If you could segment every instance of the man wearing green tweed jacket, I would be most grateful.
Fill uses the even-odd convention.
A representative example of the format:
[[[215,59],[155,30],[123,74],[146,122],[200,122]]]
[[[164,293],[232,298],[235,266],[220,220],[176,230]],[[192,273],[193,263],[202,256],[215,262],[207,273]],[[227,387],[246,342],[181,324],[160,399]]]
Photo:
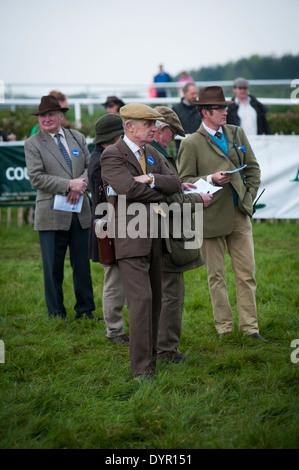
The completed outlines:
[[[251,219],[253,212],[253,201],[256,196],[260,183],[260,168],[244,131],[240,128],[226,124],[227,108],[232,102],[225,100],[222,88],[217,86],[211,86],[200,89],[197,103],[202,116],[202,123],[198,131],[182,141],[178,158],[179,173],[182,181],[194,182],[199,178],[203,178],[213,185],[221,187],[214,195],[212,202],[203,214],[203,238],[202,253],[207,268],[209,287],[213,310],[215,325],[220,337],[230,333],[233,329],[233,317],[228,296],[225,278],[224,258],[226,246],[230,255],[232,266],[235,276],[236,295],[240,330],[257,341],[263,339],[259,333],[257,318],[255,294],[256,290],[254,252],[252,233]],[[245,164],[247,166],[243,170],[232,173],[226,173]]]
[[[184,237],[178,239],[173,237],[172,223],[170,223],[169,232],[169,238],[172,252],[164,255],[164,265],[162,279],[162,305],[159,323],[157,349],[157,355],[158,359],[167,360],[178,364],[187,358],[178,349],[181,333],[184,298],[184,272],[201,266],[203,263],[199,248],[189,249],[185,249],[184,245],[185,241]],[[175,159],[168,154],[167,147],[176,134],[184,136],[184,132],[179,119],[175,112],[166,106],[159,106],[155,108],[164,117],[165,122],[156,121],[157,130],[155,133],[154,140],[151,144],[157,151],[167,166],[173,173],[178,174]],[[192,214],[196,208],[195,204],[198,203],[206,207],[212,199],[212,195],[193,193],[185,194],[184,189],[190,188],[190,184],[183,183],[181,190],[167,198],[167,204],[178,203],[181,209],[184,203],[190,203]]]

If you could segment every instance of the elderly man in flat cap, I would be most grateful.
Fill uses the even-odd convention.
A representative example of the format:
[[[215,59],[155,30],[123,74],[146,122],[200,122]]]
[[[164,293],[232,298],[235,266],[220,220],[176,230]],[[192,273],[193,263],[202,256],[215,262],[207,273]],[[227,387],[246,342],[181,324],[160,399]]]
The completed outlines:
[[[49,317],[66,318],[66,310],[64,305],[63,294],[64,261],[67,249],[69,247],[76,301],[75,308],[75,319],[83,316],[99,320],[93,313],[95,308],[88,252],[89,230],[91,223],[90,203],[86,193],[87,187],[87,172],[90,156],[85,138],[82,134],[77,131],[63,128],[61,123],[68,108],[61,107],[56,97],[50,95],[42,97],[38,111],[33,114],[38,116],[41,130],[29,138],[25,143],[25,154],[28,173],[32,186],[37,189],[35,217],[35,229],[38,230],[43,262],[45,294]]]
[[[182,354],[178,347],[181,335],[183,307],[184,301],[184,272],[201,266],[203,263],[199,248],[185,249],[185,239],[183,235],[183,225],[181,225],[181,238],[174,237],[173,232],[172,219],[170,219],[169,228],[169,237],[172,250],[171,253],[165,254],[162,281],[162,307],[160,316],[157,349],[157,355],[158,359],[169,361],[177,364],[186,360],[186,356]],[[168,167],[173,173],[178,174],[175,160],[167,151],[168,146],[173,139],[177,135],[184,137],[184,130],[176,113],[168,107],[164,106],[159,106],[154,109],[164,117],[165,121],[157,121],[156,124],[158,128],[155,133],[153,142],[151,144],[157,151]],[[184,193],[184,190],[188,190],[195,186],[188,183],[182,183],[180,191],[168,197],[167,204],[177,203],[182,210],[184,204],[190,204],[192,214],[197,209],[208,206],[213,196],[211,194],[195,193]]]
[[[93,141],[95,147],[91,155],[88,171],[88,177],[89,185],[92,197],[92,226],[97,217],[96,213],[97,205],[106,201],[101,174],[101,168],[100,157],[105,149],[116,142],[124,133],[123,129],[122,120],[119,115],[111,114],[106,114],[97,120],[95,127],[95,137]],[[102,308],[107,330],[107,340],[116,343],[120,343],[128,345],[129,341],[124,331],[123,308],[125,301],[125,296],[117,265],[104,266],[104,277],[102,301]],[[93,262],[99,262],[98,240],[94,228],[90,232],[89,257]]]
[[[101,155],[102,178],[108,195],[108,202],[112,203],[114,198],[118,198],[115,210],[115,254],[125,293],[129,314],[129,339],[131,370],[134,378],[141,377],[152,380],[156,364],[156,349],[158,325],[161,306],[161,282],[164,248],[165,244],[169,250],[168,239],[162,240],[160,231],[152,231],[151,226],[153,218],[160,224],[161,215],[154,212],[160,202],[165,201],[167,196],[180,190],[181,183],[179,177],[170,171],[152,146],[148,145],[153,139],[156,128],[155,121],[165,119],[157,111],[143,104],[128,104],[120,109],[120,115],[124,123],[125,136],[115,144],[110,146]],[[146,215],[139,225],[144,234],[138,233],[136,237],[130,233],[136,212],[136,203],[141,203],[138,209]],[[124,235],[118,225],[124,225],[127,231]]]
[[[261,340],[258,327],[255,295],[256,289],[254,253],[251,219],[253,212],[253,201],[256,196],[260,183],[260,168],[243,129],[235,126],[226,124],[227,108],[232,102],[225,100],[222,88],[217,86],[200,88],[198,101],[195,102],[199,107],[202,118],[202,123],[198,131],[182,141],[178,158],[179,173],[183,181],[195,182],[200,176],[221,189],[215,193],[210,205],[203,213],[203,237],[202,254],[207,267],[209,287],[213,310],[215,325],[220,337],[233,331],[233,317],[225,281],[225,265],[224,261],[226,246],[229,253],[235,277],[238,317],[240,330],[245,334],[256,340]]]

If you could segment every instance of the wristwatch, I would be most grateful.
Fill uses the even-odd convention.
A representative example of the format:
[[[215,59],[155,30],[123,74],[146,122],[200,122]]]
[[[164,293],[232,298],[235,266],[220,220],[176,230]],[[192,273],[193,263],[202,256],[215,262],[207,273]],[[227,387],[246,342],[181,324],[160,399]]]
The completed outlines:
[[[151,185],[153,183],[154,179],[154,178],[153,174],[149,173],[147,176],[150,178],[150,182],[147,184]]]

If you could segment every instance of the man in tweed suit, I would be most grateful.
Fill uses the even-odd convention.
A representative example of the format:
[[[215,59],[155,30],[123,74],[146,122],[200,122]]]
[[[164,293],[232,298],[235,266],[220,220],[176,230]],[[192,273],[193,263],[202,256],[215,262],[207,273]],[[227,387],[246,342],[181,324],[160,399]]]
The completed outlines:
[[[225,100],[222,88],[218,86],[200,88],[198,101],[194,103],[198,106],[202,117],[202,123],[198,131],[182,141],[178,157],[179,173],[183,181],[195,182],[199,178],[204,178],[213,185],[223,188],[215,193],[210,205],[203,213],[203,238],[202,253],[207,269],[210,294],[213,308],[215,326],[220,337],[232,332],[233,328],[233,317],[225,281],[225,252],[227,247],[230,256],[235,278],[237,305],[240,331],[256,340],[262,340],[258,326],[255,294],[256,289],[254,253],[251,220],[253,212],[253,201],[256,196],[260,183],[260,168],[253,151],[242,128],[226,124],[227,108],[232,102]],[[244,165],[243,171],[230,172]]]
[[[148,145],[153,139],[156,128],[155,124],[156,120],[164,120],[163,116],[153,109],[145,105],[136,103],[126,105],[120,109],[120,115],[124,123],[125,137],[119,139],[117,143],[106,148],[102,154],[101,159],[102,177],[108,197],[108,203],[113,203],[116,196],[117,200],[115,211],[115,224],[116,232],[114,241],[116,257],[121,278],[123,283],[129,314],[129,339],[131,370],[134,378],[142,377],[151,380],[155,370],[157,352],[156,348],[159,318],[161,307],[161,280],[163,263],[164,245],[170,250],[169,241],[165,237],[165,244],[160,234],[156,237],[151,234],[150,228],[153,212],[160,202],[166,201],[167,196],[180,190],[181,185],[179,177],[169,170],[154,148]],[[145,216],[140,225],[145,231],[144,236],[131,237],[129,231],[124,237],[118,227],[122,225],[129,229],[134,219],[133,208],[135,203],[143,203],[138,205],[139,209],[144,209]],[[159,227],[161,222],[160,214],[157,218]],[[109,191],[112,187],[114,196]],[[124,207],[122,202],[125,198]]]
[[[87,169],[90,157],[84,136],[78,132],[65,129],[60,126],[67,108],[62,108],[55,96],[43,96],[37,112],[33,114],[38,116],[41,129],[38,133],[30,137],[25,143],[25,154],[28,173],[32,186],[37,189],[35,216],[35,229],[39,231],[39,238],[43,261],[44,275],[45,296],[49,317],[66,318],[66,311],[63,300],[63,292],[62,285],[64,273],[64,261],[67,248],[69,247],[76,301],[75,308],[77,319],[85,315],[89,318],[96,318],[93,313],[95,309],[88,253],[89,228],[91,221],[91,214],[89,201],[86,193],[87,185]],[[70,203],[70,208],[79,201],[81,195],[83,198],[82,209],[78,213],[70,211],[53,209],[55,195],[66,196],[66,202]]]

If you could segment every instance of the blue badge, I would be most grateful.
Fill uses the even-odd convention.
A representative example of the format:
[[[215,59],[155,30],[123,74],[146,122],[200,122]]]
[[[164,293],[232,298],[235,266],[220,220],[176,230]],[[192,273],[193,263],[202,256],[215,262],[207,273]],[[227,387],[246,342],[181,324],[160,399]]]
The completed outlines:
[[[152,156],[148,156],[147,159],[148,164],[152,166],[153,164],[154,166],[154,158]]]
[[[78,157],[80,153],[79,150],[75,149],[73,149],[72,152],[73,155],[77,157],[77,155]]]

